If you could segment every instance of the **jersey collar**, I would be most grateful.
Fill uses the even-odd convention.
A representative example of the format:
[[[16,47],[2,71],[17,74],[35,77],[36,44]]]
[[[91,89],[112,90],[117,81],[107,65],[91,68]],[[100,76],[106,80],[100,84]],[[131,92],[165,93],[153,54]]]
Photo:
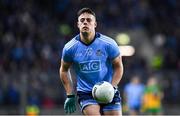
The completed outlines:
[[[81,43],[87,46],[91,45],[95,40],[95,39],[100,37],[102,35],[100,33],[96,32],[95,35],[94,40],[93,38],[93,42],[92,40],[89,44],[87,44],[82,41],[81,42],[80,35],[79,33],[76,37],[76,40],[80,41]]]

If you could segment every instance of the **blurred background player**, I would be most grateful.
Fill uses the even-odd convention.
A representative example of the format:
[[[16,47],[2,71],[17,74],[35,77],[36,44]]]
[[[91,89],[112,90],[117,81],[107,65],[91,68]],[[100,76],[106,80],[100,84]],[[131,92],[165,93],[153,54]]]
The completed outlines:
[[[130,81],[126,86],[125,84],[124,94],[123,98],[124,98],[125,105],[127,108],[127,110],[128,114],[133,115],[138,115],[140,112],[142,100],[142,98],[144,91],[144,86],[141,82],[139,76],[135,75],[137,76],[133,76]]]
[[[77,26],[79,29],[80,33],[67,43],[63,49],[61,64],[60,71],[60,77],[66,91],[67,97],[64,104],[64,108],[67,113],[72,113],[76,110],[75,101],[75,94],[71,80],[68,74],[68,70],[72,64],[76,74],[77,80],[77,91],[78,101],[81,107],[81,111],[86,115],[122,115],[121,109],[120,92],[116,89],[122,77],[123,71],[123,66],[119,48],[115,41],[109,37],[99,33],[95,32],[95,29],[97,25],[95,13],[91,9],[87,8],[84,8],[78,11],[78,17]],[[115,94],[114,98],[112,102],[107,104],[99,104],[93,98],[91,93],[93,85],[101,81],[107,81],[111,83],[115,88]]]
[[[157,78],[153,76],[152,76],[148,79],[147,84],[144,92],[142,106],[142,110],[145,114],[156,115],[154,114],[158,115],[162,114],[162,105],[161,101],[163,96],[163,94],[160,88],[160,84],[158,82]]]

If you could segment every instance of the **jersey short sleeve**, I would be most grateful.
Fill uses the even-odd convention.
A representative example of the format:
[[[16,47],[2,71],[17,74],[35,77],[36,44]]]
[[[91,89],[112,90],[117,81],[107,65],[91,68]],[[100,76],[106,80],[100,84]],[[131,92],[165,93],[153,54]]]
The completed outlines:
[[[63,61],[68,62],[73,62],[73,58],[74,52],[73,53],[75,46],[78,42],[74,37],[72,40],[65,44],[65,45],[62,52],[62,57]]]
[[[71,51],[66,49],[67,48],[63,48],[62,57],[63,61],[68,62],[72,62],[73,61],[71,53]]]
[[[109,44],[108,49],[109,58],[112,59],[113,59],[120,55],[120,51],[118,46],[116,42],[114,40],[110,43],[112,44]]]

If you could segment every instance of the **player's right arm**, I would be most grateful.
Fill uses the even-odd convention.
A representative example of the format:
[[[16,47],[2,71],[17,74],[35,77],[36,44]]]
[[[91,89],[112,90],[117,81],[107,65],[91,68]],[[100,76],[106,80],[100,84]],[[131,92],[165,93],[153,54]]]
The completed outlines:
[[[62,60],[61,61],[61,65],[59,70],[60,76],[61,81],[65,89],[67,95],[71,95],[74,94],[73,91],[73,86],[70,74],[69,75],[69,70],[72,63],[66,62]]]
[[[64,109],[66,113],[70,113],[70,114],[76,111],[75,98],[75,96],[73,92],[73,88],[72,79],[71,79],[69,70],[71,65],[71,63],[65,62],[62,60],[61,61],[61,65],[59,70],[60,76],[60,78],[65,89],[67,97],[64,103]]]

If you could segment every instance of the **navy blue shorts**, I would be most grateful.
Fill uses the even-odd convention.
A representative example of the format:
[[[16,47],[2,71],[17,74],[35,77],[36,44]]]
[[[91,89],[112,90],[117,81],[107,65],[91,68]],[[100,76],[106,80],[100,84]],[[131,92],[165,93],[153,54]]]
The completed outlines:
[[[83,110],[86,106],[94,104],[99,104],[101,106],[101,110],[102,112],[106,111],[119,110],[117,111],[121,110],[121,101],[120,92],[117,90],[115,94],[112,102],[107,104],[100,104],[93,98],[92,93],[87,93],[78,91],[77,94],[78,98],[78,102],[80,106],[82,113],[83,111]]]

